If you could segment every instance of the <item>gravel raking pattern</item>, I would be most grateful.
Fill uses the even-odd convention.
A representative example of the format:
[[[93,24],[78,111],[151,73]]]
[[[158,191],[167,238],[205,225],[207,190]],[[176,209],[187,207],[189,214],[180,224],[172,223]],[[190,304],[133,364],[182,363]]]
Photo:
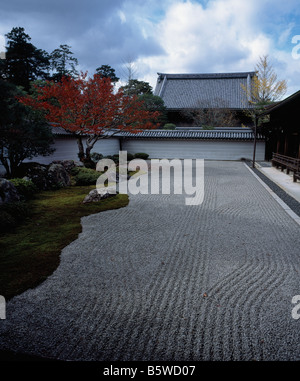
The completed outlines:
[[[243,360],[247,361],[288,360],[300,360],[300,321],[292,318],[292,296],[300,294],[300,227],[281,207],[241,162],[220,162],[206,161],[205,166],[205,201],[199,206],[185,206],[184,195],[131,195],[128,207],[82,218],[83,230],[79,237],[62,251],[60,266],[43,284],[12,299],[7,305],[6,320],[0,321],[0,349],[63,360],[132,361],[162,361]]]

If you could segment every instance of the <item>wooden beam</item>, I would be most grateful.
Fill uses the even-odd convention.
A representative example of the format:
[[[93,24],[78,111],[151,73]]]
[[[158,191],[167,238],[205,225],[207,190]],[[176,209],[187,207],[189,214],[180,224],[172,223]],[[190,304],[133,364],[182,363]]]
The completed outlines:
[[[277,136],[277,144],[276,153],[281,153],[279,152],[280,146],[280,138],[281,137]]]
[[[284,155],[287,156],[288,152],[288,135],[286,132],[285,136],[284,147]]]

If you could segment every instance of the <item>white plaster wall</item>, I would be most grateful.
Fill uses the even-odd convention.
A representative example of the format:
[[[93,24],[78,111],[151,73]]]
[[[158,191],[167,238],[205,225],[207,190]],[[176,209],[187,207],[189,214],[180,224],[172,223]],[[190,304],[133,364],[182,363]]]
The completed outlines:
[[[140,140],[127,140],[123,142],[122,147],[123,150],[133,154],[139,152],[144,152],[149,154],[149,158],[162,158],[171,159],[176,158],[180,159],[189,158],[201,158],[213,160],[239,160],[243,158],[252,160],[253,156],[253,142],[223,141],[171,140]],[[256,160],[264,160],[265,156],[265,142],[257,142],[256,151]]]
[[[50,156],[42,157],[44,156],[39,156],[27,161],[31,161],[38,162],[42,164],[48,164],[55,160],[71,160],[78,161],[78,148],[77,143],[75,138],[69,138],[57,137],[55,140],[55,145],[56,151]],[[109,155],[118,154],[120,145],[119,144],[119,138],[110,138],[108,139],[101,139],[97,142],[93,148],[92,152],[102,153],[104,156]],[[85,138],[83,142],[85,145]]]

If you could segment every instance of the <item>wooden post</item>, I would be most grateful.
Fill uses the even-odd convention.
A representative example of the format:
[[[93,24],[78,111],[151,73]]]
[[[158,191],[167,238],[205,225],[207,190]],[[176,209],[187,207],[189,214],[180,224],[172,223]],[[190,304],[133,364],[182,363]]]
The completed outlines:
[[[277,144],[276,153],[279,153],[280,147],[280,138],[277,134]]]
[[[285,135],[284,148],[284,154],[285,156],[289,156],[288,153],[288,136],[287,131]]]

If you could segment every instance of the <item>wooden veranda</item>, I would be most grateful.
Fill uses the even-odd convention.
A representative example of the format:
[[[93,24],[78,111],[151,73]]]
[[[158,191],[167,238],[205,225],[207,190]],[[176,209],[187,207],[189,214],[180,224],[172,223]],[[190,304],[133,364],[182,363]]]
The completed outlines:
[[[267,108],[263,115],[269,115],[269,121],[265,127],[268,137],[266,147],[266,159],[271,160],[282,165],[284,165],[280,160],[285,162],[287,166],[294,160],[300,159],[300,124],[298,116],[300,105],[300,90],[284,100]],[[276,155],[274,160],[274,154]]]
[[[285,170],[288,175],[291,171],[293,174],[293,181],[296,182],[298,178],[299,181],[300,179],[300,159],[298,159],[283,155],[277,153],[273,153],[272,162],[272,164],[278,168],[280,167],[281,171]]]

